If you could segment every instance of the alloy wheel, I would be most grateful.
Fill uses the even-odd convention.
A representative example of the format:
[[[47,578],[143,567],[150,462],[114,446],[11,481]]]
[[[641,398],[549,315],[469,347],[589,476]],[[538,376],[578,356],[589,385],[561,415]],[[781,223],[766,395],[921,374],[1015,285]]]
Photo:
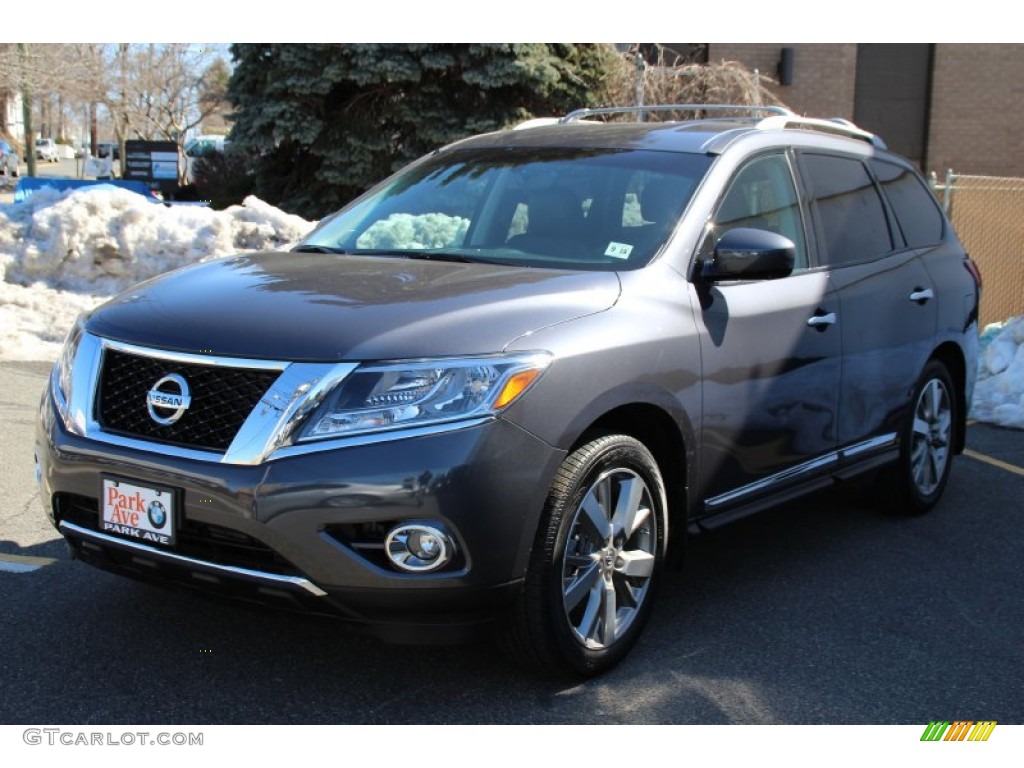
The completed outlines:
[[[586,491],[571,523],[562,558],[562,600],[565,616],[576,639],[589,649],[601,649],[609,647],[626,632],[636,617],[647,595],[655,568],[657,540],[651,492],[644,480],[634,470],[617,468],[601,474]]]
[[[926,382],[919,395],[915,408],[911,439],[910,464],[914,484],[922,495],[927,496],[933,493],[942,481],[950,455],[953,419],[950,395],[942,380],[933,378]]]

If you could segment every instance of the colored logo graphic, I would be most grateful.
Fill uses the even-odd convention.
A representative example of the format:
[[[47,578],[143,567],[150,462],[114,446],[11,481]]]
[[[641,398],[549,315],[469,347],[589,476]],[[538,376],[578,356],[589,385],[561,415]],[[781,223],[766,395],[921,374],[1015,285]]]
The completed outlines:
[[[149,505],[147,509],[148,518],[152,526],[158,529],[163,527],[167,519],[167,513],[165,508],[161,502],[154,500]]]
[[[998,722],[995,721],[931,721],[927,726],[920,741],[987,741]]]

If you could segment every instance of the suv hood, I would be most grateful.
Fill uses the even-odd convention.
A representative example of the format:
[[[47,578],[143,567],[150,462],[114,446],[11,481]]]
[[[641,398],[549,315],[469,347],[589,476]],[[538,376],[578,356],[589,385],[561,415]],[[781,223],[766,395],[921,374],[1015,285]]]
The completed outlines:
[[[396,258],[277,252],[238,256],[188,267],[136,286],[95,310],[85,323],[91,333],[119,341],[170,350],[291,361],[379,360],[497,353],[517,338],[540,329],[610,308],[618,298],[620,287],[616,273],[566,271]]]

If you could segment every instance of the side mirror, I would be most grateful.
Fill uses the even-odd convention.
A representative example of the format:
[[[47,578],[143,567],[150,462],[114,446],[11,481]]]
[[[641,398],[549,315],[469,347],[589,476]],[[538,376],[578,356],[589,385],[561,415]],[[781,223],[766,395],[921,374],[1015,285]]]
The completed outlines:
[[[726,232],[718,241],[711,260],[705,263],[702,275],[705,280],[744,280],[780,278],[791,274],[795,260],[796,246],[791,240],[779,234],[765,230],[748,228],[735,228]]]

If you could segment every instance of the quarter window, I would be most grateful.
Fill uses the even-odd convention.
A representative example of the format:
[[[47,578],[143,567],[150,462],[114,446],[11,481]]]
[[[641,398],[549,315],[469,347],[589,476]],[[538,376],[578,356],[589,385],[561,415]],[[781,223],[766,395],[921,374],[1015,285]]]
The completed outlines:
[[[806,173],[823,240],[824,262],[834,266],[869,261],[883,256],[892,250],[892,242],[881,198],[864,165],[857,159],[826,155],[804,154],[801,161]]]
[[[872,160],[871,165],[894,212],[908,247],[915,248],[933,245],[942,240],[944,228],[943,216],[933,195],[916,174],[909,169],[887,162]]]

